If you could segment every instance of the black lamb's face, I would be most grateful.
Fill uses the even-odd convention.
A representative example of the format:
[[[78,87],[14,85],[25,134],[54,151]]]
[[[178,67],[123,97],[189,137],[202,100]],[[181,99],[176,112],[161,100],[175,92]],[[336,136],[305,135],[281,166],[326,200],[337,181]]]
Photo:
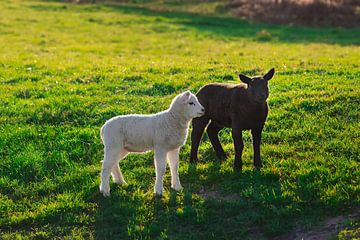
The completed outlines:
[[[253,101],[261,103],[261,102],[265,102],[269,96],[269,94],[268,81],[260,77],[254,77],[249,85],[249,88]]]
[[[253,78],[245,76],[246,75],[240,74],[239,76],[242,81],[248,85],[249,94],[252,101],[260,103],[266,101],[269,96],[269,92],[268,81],[273,77],[275,72],[274,68],[272,68],[268,73],[261,77],[253,77]]]

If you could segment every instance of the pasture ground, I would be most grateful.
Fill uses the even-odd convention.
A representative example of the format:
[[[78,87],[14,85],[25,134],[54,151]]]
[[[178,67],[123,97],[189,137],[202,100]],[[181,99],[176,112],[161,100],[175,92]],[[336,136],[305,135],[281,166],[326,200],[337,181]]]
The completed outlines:
[[[156,11],[134,5],[119,5],[109,4],[79,5],[33,0],[25,1],[5,0],[0,3],[0,239],[48,239],[52,238],[81,239],[263,239],[293,236],[300,228],[303,233],[314,231],[327,224],[328,219],[338,219],[327,237],[344,239],[359,237],[360,157],[360,29],[313,28],[252,23],[232,18],[189,13]],[[276,76],[270,81],[269,115],[263,135],[262,152],[264,167],[260,173],[252,170],[251,134],[245,133],[244,168],[242,175],[232,171],[233,146],[229,129],[220,133],[225,150],[231,156],[225,162],[218,162],[205,134],[200,149],[200,163],[193,165],[188,164],[190,146],[188,141],[181,151],[180,176],[184,189],[180,194],[170,190],[170,176],[168,170],[165,179],[165,195],[160,198],[153,195],[154,173],[153,154],[130,155],[120,164],[128,186],[122,187],[112,186],[111,197],[103,198],[98,192],[100,165],[103,152],[98,130],[106,120],[115,115],[133,113],[153,113],[166,109],[176,94],[187,89],[196,92],[202,85],[212,82],[238,83],[237,72],[252,75],[264,73],[272,67],[276,68]]]

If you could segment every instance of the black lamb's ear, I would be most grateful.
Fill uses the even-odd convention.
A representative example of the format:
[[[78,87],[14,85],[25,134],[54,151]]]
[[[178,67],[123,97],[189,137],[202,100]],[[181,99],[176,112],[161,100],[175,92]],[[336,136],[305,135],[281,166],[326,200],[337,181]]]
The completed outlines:
[[[239,77],[241,81],[245,83],[250,84],[250,83],[252,80],[252,78],[245,76],[247,75],[239,74]]]
[[[268,81],[273,77],[275,73],[275,69],[273,67],[270,71],[269,69],[269,72],[264,75],[263,78]]]

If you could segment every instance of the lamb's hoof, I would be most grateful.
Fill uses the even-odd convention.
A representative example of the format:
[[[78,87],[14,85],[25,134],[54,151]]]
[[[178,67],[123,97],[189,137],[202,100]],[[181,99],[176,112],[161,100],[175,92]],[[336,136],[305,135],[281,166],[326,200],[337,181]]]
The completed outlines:
[[[240,165],[241,166],[237,165],[234,165],[233,168],[234,172],[241,173],[242,171],[242,166]]]
[[[104,191],[100,189],[100,193],[102,193],[104,197],[109,197],[110,195],[110,191]]]
[[[189,164],[196,164],[199,160],[196,158],[190,158],[189,162],[191,163]]]
[[[154,191],[155,196],[160,197],[163,195],[163,192],[158,192]]]
[[[261,165],[259,166],[255,166],[254,164],[253,169],[253,170],[257,171],[261,171],[262,166]]]
[[[223,161],[227,159],[227,155],[225,154],[223,155],[218,155],[217,157],[219,161]]]
[[[180,185],[176,186],[172,186],[172,190],[173,189],[176,191],[180,191],[184,188]]]
[[[126,181],[124,180],[114,180],[114,183],[118,185],[128,185]]]
[[[110,197],[110,192],[104,192],[102,193],[104,197]]]
[[[163,194],[163,190],[161,189],[156,189],[155,187],[154,192],[154,194],[158,196],[162,196]]]
[[[104,197],[109,197],[110,195],[110,188],[106,188],[106,187],[100,185],[100,189],[99,187],[100,191],[100,193],[102,193]]]

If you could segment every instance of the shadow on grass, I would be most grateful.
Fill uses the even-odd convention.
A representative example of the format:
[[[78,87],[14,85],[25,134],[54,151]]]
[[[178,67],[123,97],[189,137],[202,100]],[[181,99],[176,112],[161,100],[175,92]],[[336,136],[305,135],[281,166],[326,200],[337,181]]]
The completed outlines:
[[[360,45],[360,39],[359,37],[360,29],[348,29],[325,27],[327,28],[314,28],[298,26],[294,26],[274,25],[262,23],[253,23],[235,18],[227,17],[211,16],[178,12],[174,12],[158,11],[139,6],[118,4],[95,4],[91,5],[86,5],[76,9],[76,11],[85,11],[89,12],[104,11],[112,11],[127,14],[131,14],[154,17],[162,17],[154,21],[168,21],[186,28],[182,30],[189,30],[193,29],[208,37],[221,38],[225,40],[230,39],[244,38],[261,42],[296,43],[323,43],[345,45]],[[58,8],[53,6],[33,5],[32,8],[41,11],[74,11],[74,9],[65,5]],[[152,30],[155,32],[173,31],[170,29],[159,29],[154,26]],[[97,24],[108,24],[101,21]]]
[[[293,202],[289,196],[284,196],[279,176],[270,172],[246,171],[242,173],[235,173],[231,171],[222,172],[222,162],[208,163],[208,167],[204,168],[193,165],[188,165],[188,170],[181,177],[184,188],[183,192],[165,191],[165,196],[161,197],[154,196],[148,192],[139,195],[138,189],[131,185],[124,187],[114,187],[110,198],[99,197],[98,201],[99,205],[95,220],[95,236],[99,239],[167,239],[208,239],[236,239],[241,235],[245,239],[257,236],[270,237],[279,235],[290,231],[297,221],[311,221],[316,219],[316,213],[308,214],[311,209],[304,209],[304,207]],[[207,197],[199,193],[199,189],[204,189],[205,192],[217,192],[212,197]]]
[[[130,194],[121,194],[117,191],[112,191],[112,195],[106,198],[98,193],[98,210],[95,217],[95,239],[127,239],[129,234],[128,230],[128,225],[132,217],[136,216],[136,209],[141,203],[130,198]],[[98,189],[95,190],[98,191]]]

